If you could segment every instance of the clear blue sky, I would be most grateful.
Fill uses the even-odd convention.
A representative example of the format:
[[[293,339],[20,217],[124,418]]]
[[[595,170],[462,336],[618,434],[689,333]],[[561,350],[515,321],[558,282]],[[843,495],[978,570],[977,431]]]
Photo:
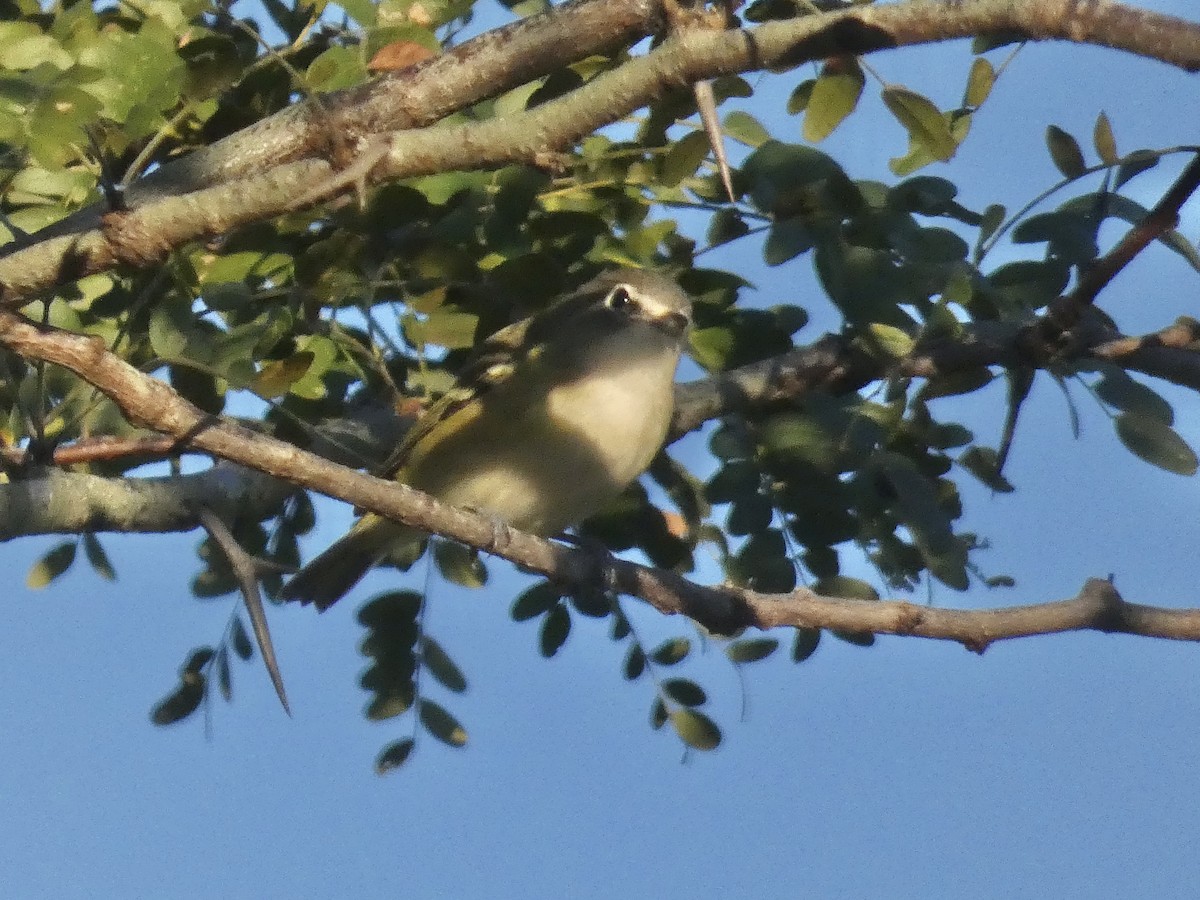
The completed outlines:
[[[200,719],[164,730],[150,726],[147,711],[169,688],[189,647],[219,640],[233,600],[194,601],[189,594],[197,535],[106,540],[121,580],[104,584],[83,564],[42,592],[10,589],[0,620],[0,887],[10,897],[301,898],[344,897],[839,897],[1002,898],[1193,897],[1199,876],[1197,647],[1100,634],[1049,637],[997,645],[980,658],[954,645],[890,637],[864,650],[828,638],[802,667],[778,658],[747,668],[748,715],[739,722],[740,685],[714,650],[688,670],[708,689],[727,740],[719,751],[682,761],[677,741],[646,726],[650,687],[620,679],[621,650],[585,620],[554,661],[540,660],[534,627],[509,623],[510,578],[478,593],[437,587],[429,627],[465,667],[472,689],[448,703],[470,729],[470,747],[453,752],[427,739],[405,770],[381,779],[371,772],[375,753],[406,726],[365,722],[353,602],[318,617],[309,609],[273,609],[272,628],[296,717],[282,715],[258,664],[235,669],[235,704],[215,703],[209,738]],[[1018,578],[1011,592],[933,592],[938,605],[976,607],[1068,597],[1090,576],[1114,575],[1127,600],[1172,605],[1200,604],[1194,564],[1200,542],[1200,483],[1150,469],[1124,452],[1105,417],[1079,389],[1083,439],[1072,439],[1061,394],[1042,377],[1022,421],[1008,472],[1019,493],[994,499],[966,479],[968,525],[994,542],[983,566]],[[1111,115],[1122,149],[1195,141],[1196,78],[1113,53],[1049,46],[1026,49],[999,86],[962,155],[940,173],[973,183],[963,202],[977,208],[995,199],[1014,207],[1055,178],[1040,138],[1046,124],[1059,123],[1086,142],[1100,108]],[[1153,251],[1101,298],[1128,330],[1157,327],[1186,312],[1197,315],[1198,277],[1166,251]],[[970,63],[965,46],[936,53],[878,54],[870,62],[885,77],[953,102]],[[831,143],[855,177],[880,177],[903,144],[897,130],[864,116]],[[722,261],[756,279],[763,302],[805,301],[793,292],[810,277],[807,260],[779,272],[727,255]],[[52,539],[4,544],[0,557],[15,587]],[[1174,392],[1180,431],[1200,448],[1200,403]],[[999,395],[967,411],[981,437],[999,434]],[[318,550],[349,522],[349,510],[327,504],[325,523],[307,547]],[[648,635],[690,634],[687,625],[641,610],[636,621]],[[1190,239],[1200,236],[1194,203],[1182,228]],[[808,342],[833,323],[820,320],[799,335]],[[785,89],[757,108],[779,114]],[[1146,178],[1146,189],[1162,188],[1172,172]],[[1189,3],[1153,4],[1196,16]]]

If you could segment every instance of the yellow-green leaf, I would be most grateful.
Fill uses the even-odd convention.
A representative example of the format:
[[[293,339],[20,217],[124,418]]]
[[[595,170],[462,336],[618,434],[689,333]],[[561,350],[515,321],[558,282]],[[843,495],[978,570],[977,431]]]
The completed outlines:
[[[1093,142],[1098,155],[1103,162],[1108,165],[1116,165],[1120,159],[1110,121],[1106,113],[1101,112],[1097,118],[1094,128]]]
[[[914,143],[922,147],[935,159],[945,161],[952,157],[957,149],[957,142],[943,113],[926,97],[903,87],[889,86],[884,89],[882,94],[885,104],[896,119],[905,127]]]
[[[26,578],[26,586],[31,589],[40,589],[46,586],[68,569],[75,559],[77,544],[73,541],[58,544],[48,552],[37,562],[32,566]]]
[[[669,718],[679,737],[691,748],[706,751],[715,749],[721,742],[721,733],[719,727],[706,715],[693,709],[681,708],[669,712]]]
[[[902,329],[892,326],[879,323],[871,323],[867,327],[871,349],[877,349],[892,358],[898,359],[908,355],[915,344],[914,339]]]
[[[264,399],[273,399],[286,393],[294,383],[303,377],[309,370],[315,358],[314,352],[304,350],[283,359],[269,362],[250,380],[249,387],[253,392]]]
[[[831,60],[825,64],[808,100],[802,133],[805,139],[812,142],[818,142],[829,136],[836,128],[856,107],[861,96],[865,81],[863,72],[854,57]]]
[[[964,98],[965,105],[972,108],[978,108],[986,101],[994,85],[996,77],[995,70],[989,61],[981,57],[977,57],[974,61],[970,72]]]
[[[754,117],[747,113],[735,110],[725,117],[723,131],[731,138],[751,147],[758,147],[770,140],[770,134]]]

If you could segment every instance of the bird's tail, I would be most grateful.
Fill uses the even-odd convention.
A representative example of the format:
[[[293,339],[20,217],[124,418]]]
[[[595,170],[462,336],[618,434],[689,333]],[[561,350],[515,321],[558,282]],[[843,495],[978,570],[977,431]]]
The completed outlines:
[[[284,584],[280,596],[284,599],[312,603],[322,612],[347,593],[366,573],[370,568],[383,560],[395,542],[403,539],[408,530],[373,514],[365,514],[349,532],[302,568]]]

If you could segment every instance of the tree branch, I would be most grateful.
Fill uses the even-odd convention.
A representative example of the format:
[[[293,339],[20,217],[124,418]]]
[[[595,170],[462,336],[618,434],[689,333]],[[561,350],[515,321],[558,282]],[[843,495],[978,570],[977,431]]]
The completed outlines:
[[[709,587],[694,584],[678,574],[612,558],[603,561],[599,571],[595,555],[497,525],[491,518],[449,507],[402,484],[383,481],[340,466],[272,438],[203,413],[167,385],[135,369],[107,350],[98,339],[35,325],[13,313],[0,310],[0,342],[26,358],[44,360],[69,369],[108,395],[130,420],[185,441],[206,452],[335,497],[403,523],[465,543],[570,585],[613,584],[618,591],[642,598],[665,614],[682,613],[715,632],[729,634],[746,627],[813,627],[901,634],[957,641],[979,652],[994,640],[1068,630],[1093,629],[1183,640],[1200,640],[1200,610],[1175,610],[1125,604],[1109,584],[1092,579],[1077,598],[1057,603],[981,611],[936,609],[899,601],[875,603],[844,598],[819,597],[806,590],[773,596],[727,586]]]
[[[1200,24],[1114,3],[1080,4],[1074,0],[963,0],[914,0],[814,15],[723,33],[691,29],[667,39],[660,47],[590,81],[568,95],[516,116],[467,125],[401,131],[388,139],[383,159],[367,173],[371,182],[459,169],[492,167],[514,162],[539,163],[548,151],[561,148],[653,101],[667,90],[723,74],[788,67],[835,54],[858,53],[980,35],[1017,33],[1033,40],[1055,39],[1106,45],[1191,70],[1200,69]],[[260,174],[260,161],[215,171],[251,171],[259,174],[176,197],[161,198],[126,211],[80,219],[71,234],[54,227],[33,245],[0,258],[2,302],[18,306],[40,290],[121,264],[146,265],[186,242],[296,209],[298,196],[310,205],[356,186],[360,173],[338,178],[330,161],[296,158],[295,147],[276,158],[293,160]],[[613,4],[626,18],[626,26],[601,29],[593,45],[585,34],[571,44],[576,59],[648,25],[646,7]],[[525,67],[531,47],[493,37],[487,47],[495,64],[519,66],[523,77],[534,77],[566,60],[538,54],[538,72]],[[430,121],[481,96],[476,82],[475,92],[428,100]],[[384,116],[361,135],[392,132],[401,120]],[[596,12],[602,3],[569,4],[570,13]],[[421,73],[444,63],[439,56],[418,69]],[[546,23],[557,24],[560,9],[547,13]],[[555,32],[535,32],[534,46]],[[206,169],[199,183],[209,183],[214,172]],[[369,158],[379,147],[359,147]],[[328,130],[322,147],[334,146]],[[369,85],[364,96],[379,97]]]

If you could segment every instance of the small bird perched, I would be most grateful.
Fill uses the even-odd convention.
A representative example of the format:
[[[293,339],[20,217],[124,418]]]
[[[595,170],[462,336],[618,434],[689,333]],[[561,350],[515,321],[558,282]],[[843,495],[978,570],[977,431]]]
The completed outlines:
[[[384,467],[385,475],[451,504],[492,515],[521,530],[548,537],[582,521],[622,491],[647,468],[665,439],[673,410],[673,382],[691,318],[691,300],[675,282],[658,273],[626,268],[604,272],[569,296],[536,315],[502,329],[483,342],[452,388],[417,421]],[[283,587],[282,597],[315,604],[322,612],[338,600],[374,565],[387,561],[392,550],[409,546],[417,531],[367,512],[349,532],[293,576]]]

